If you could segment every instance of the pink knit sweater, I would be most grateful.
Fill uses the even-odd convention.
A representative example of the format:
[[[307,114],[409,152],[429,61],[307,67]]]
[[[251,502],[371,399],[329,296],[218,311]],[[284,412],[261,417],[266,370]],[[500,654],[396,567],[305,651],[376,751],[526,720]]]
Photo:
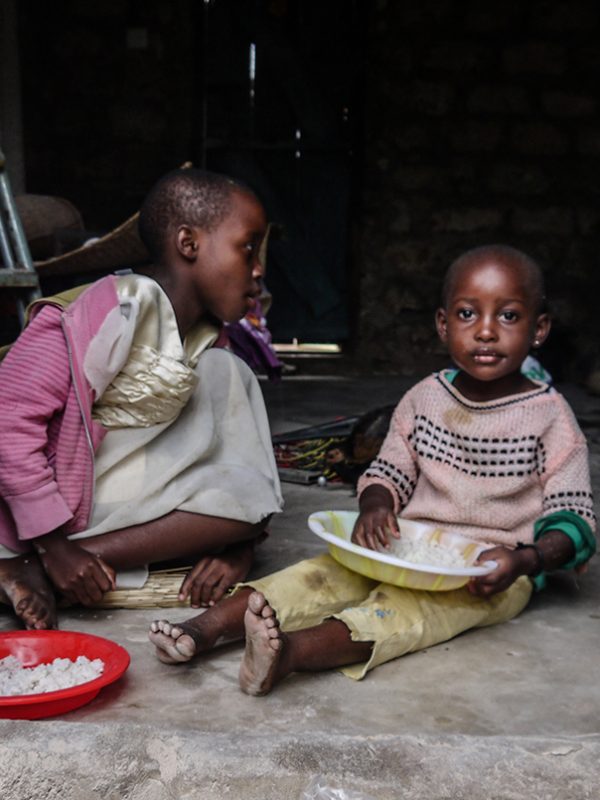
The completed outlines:
[[[405,395],[395,410],[389,431],[380,452],[357,484],[359,493],[372,484],[382,484],[393,493],[396,511],[403,517],[445,527],[482,542],[514,546],[519,541],[532,542],[534,522],[540,517],[560,510],[570,510],[580,515],[594,528],[594,518],[586,441],[568,404],[556,390],[543,384],[529,392],[478,404],[465,398],[452,385],[445,373],[427,377]]]
[[[90,416],[95,395],[84,374],[83,363],[88,346],[108,314],[119,305],[113,275],[92,284],[65,312],[51,304],[37,306],[35,316],[12,347],[0,366],[0,542],[15,552],[28,550],[27,540],[43,535],[61,526],[67,533],[84,529],[87,524],[93,500],[94,476],[94,453],[106,432]]]

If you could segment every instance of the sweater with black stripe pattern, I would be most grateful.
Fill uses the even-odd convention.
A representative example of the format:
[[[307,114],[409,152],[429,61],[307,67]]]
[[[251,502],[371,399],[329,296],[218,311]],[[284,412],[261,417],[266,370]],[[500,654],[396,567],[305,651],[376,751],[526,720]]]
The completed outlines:
[[[430,376],[415,386],[402,398],[393,415],[388,434],[377,457],[358,482],[359,495],[370,484],[382,484],[393,494],[396,512],[402,517],[449,529],[479,541],[513,547],[520,541],[532,542],[534,521],[557,511],[569,510],[581,516],[594,529],[595,525],[586,440],[566,400],[552,387],[539,382],[531,391],[483,403],[467,400],[450,382],[448,373],[441,372]]]

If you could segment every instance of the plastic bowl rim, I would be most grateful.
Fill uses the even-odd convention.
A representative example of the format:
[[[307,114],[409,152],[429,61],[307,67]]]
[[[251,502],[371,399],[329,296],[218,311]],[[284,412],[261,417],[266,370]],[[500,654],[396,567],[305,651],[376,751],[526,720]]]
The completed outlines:
[[[330,512],[316,512],[308,517],[308,523],[311,531],[329,543],[367,559],[374,560],[403,569],[408,569],[429,574],[436,574],[452,576],[463,576],[472,577],[486,575],[493,571],[497,566],[497,562],[492,560],[484,562],[481,566],[475,567],[455,568],[439,566],[418,564],[414,562],[410,562],[388,554],[368,549],[326,531],[317,515]]]
[[[31,694],[9,695],[0,695],[0,707],[49,703],[53,701],[68,699],[80,695],[88,694],[93,692],[94,696],[105,686],[118,680],[125,672],[130,665],[131,659],[130,655],[126,649],[112,640],[92,634],[74,631],[29,631],[16,631],[0,632],[0,645],[5,639],[31,634],[33,639],[37,635],[43,634],[76,636],[86,640],[96,640],[109,644],[120,657],[121,661],[115,667],[111,664],[111,669],[105,669],[101,675],[94,679],[63,689]],[[43,636],[41,638],[51,638]]]

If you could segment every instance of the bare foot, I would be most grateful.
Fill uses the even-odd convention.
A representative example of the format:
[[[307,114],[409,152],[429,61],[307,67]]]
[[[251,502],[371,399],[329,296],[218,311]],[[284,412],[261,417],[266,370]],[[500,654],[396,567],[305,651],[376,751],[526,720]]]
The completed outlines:
[[[182,623],[173,624],[166,620],[157,620],[151,623],[149,634],[150,641],[156,646],[157,657],[165,663],[173,664],[185,662],[200,654],[220,645],[241,640],[244,634],[244,615],[247,605],[247,599],[253,590],[249,588],[243,588],[238,592],[222,600],[202,613]]]
[[[148,634],[150,641],[156,646],[156,655],[162,662],[172,664],[186,662],[204,650],[210,647],[203,644],[201,635],[195,624],[196,617],[186,622],[171,623],[167,620],[157,620],[152,622]]]
[[[53,590],[37,557],[34,553],[9,559],[0,559],[0,601],[12,606],[15,613],[27,629],[51,629],[57,627],[56,604]]]
[[[239,679],[241,689],[248,694],[258,696],[268,694],[279,679],[278,670],[284,639],[275,612],[268,604],[263,594],[259,592],[253,592],[248,599],[248,605],[244,619],[246,635],[246,647],[240,668]]]

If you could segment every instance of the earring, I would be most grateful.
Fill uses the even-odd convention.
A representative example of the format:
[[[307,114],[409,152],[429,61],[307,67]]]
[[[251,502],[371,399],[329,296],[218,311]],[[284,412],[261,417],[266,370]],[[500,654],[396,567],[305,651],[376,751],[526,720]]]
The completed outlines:
[[[538,347],[540,346],[540,342],[539,339],[534,339],[533,342],[533,347],[537,348]]]

